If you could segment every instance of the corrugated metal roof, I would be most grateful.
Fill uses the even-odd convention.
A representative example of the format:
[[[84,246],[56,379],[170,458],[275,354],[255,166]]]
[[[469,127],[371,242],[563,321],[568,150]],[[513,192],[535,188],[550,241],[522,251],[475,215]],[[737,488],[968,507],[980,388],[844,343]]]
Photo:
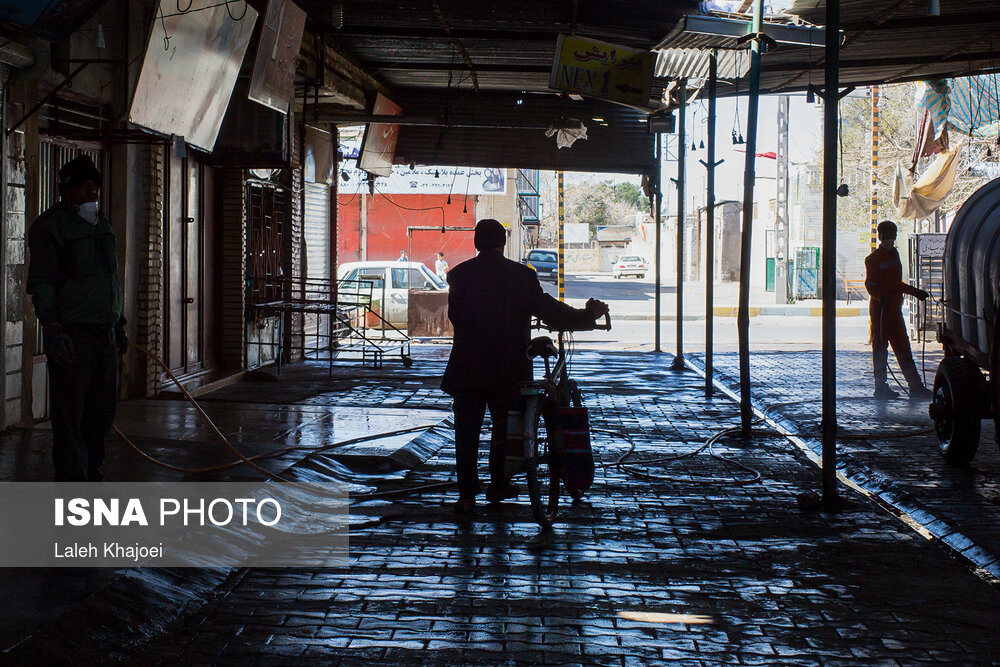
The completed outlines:
[[[661,49],[658,53],[654,71],[656,77],[671,79],[700,79],[707,78],[709,73],[710,49],[676,48]],[[747,50],[719,50],[717,57],[717,77],[722,80],[730,80],[742,78],[749,70],[750,58]]]
[[[868,85],[921,79],[940,75],[951,76],[1000,69],[1000,4],[995,0],[940,0],[940,16],[927,16],[927,2],[891,0],[841,0],[841,26],[844,36],[841,54],[841,84]],[[763,91],[802,90],[810,83],[821,84],[824,76],[824,53],[822,48],[780,47],[764,56],[761,86]],[[811,23],[825,24],[825,3],[817,0],[798,0],[789,12]]]

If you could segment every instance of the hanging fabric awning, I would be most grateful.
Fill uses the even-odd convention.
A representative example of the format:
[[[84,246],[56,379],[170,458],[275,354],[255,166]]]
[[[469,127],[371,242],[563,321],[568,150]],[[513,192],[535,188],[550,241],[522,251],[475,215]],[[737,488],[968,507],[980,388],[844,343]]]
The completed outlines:
[[[928,81],[920,83],[917,93],[917,113],[926,111],[930,117],[933,124],[935,136],[939,136],[944,129],[952,129],[962,134],[973,134],[989,136],[996,135],[1000,118],[1000,81],[996,74]]]

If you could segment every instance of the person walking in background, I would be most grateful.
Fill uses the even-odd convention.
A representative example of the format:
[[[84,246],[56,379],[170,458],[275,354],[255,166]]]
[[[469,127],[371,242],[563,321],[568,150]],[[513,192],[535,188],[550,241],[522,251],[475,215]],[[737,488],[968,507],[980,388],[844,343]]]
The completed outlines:
[[[401,262],[407,262],[408,260],[407,254],[406,250],[401,250],[399,256],[396,261]]]
[[[459,499],[454,508],[457,515],[473,515],[480,487],[477,470],[480,433],[487,407],[493,423],[489,461],[491,484],[485,494],[491,503],[516,496],[516,491],[504,475],[507,403],[517,395],[520,383],[532,379],[532,363],[526,352],[531,338],[531,316],[538,316],[550,327],[571,330],[592,330],[596,320],[609,312],[607,304],[591,298],[582,309],[573,308],[544,293],[533,270],[503,256],[507,230],[495,219],[483,219],[475,227],[474,243],[479,255],[459,264],[447,274],[450,287],[448,316],[454,327],[453,345],[441,386],[454,399],[456,460],[459,492]]]
[[[444,258],[444,252],[438,252],[436,256],[435,267],[435,272],[438,278],[445,280],[449,267],[448,263]]]
[[[891,345],[900,368],[909,385],[909,399],[914,400],[929,400],[932,394],[924,385],[913,359],[909,340],[901,310],[904,293],[923,300],[930,296],[926,291],[911,286],[903,282],[901,261],[895,245],[898,227],[892,222],[887,220],[878,224],[876,231],[881,244],[865,259],[866,275],[865,286],[871,297],[869,305],[874,377],[875,384],[874,397],[883,400],[895,398],[899,395],[889,387],[887,381],[887,343]]]
[[[123,297],[118,272],[114,237],[110,223],[98,210],[101,176],[89,157],[83,156],[68,162],[58,171],[61,201],[42,213],[28,231],[29,262],[26,286],[42,331],[49,376],[49,394],[55,473],[55,481],[102,481],[101,467],[105,457],[105,442],[116,413],[118,390],[118,355],[124,353],[127,343],[122,315]]]

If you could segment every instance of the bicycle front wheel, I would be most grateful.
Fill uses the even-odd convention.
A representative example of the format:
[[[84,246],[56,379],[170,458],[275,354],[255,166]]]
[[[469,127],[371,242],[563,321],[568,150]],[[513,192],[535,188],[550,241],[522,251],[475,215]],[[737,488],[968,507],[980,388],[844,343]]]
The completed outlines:
[[[525,406],[524,419],[525,468],[532,511],[537,522],[543,528],[551,528],[558,510],[560,475],[558,468],[557,456],[552,445],[553,434],[552,421],[544,407],[540,397],[531,397]]]

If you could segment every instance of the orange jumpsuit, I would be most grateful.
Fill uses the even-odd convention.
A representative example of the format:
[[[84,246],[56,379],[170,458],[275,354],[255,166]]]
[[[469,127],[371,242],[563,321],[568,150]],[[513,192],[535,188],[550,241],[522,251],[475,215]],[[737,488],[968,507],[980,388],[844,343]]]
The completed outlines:
[[[871,297],[869,309],[870,315],[872,352],[875,384],[876,388],[887,384],[887,342],[891,345],[901,370],[911,388],[924,385],[913,360],[910,344],[901,311],[904,293],[916,296],[921,292],[902,281],[902,270],[900,258],[897,249],[880,246],[865,259],[866,275],[865,286]]]

